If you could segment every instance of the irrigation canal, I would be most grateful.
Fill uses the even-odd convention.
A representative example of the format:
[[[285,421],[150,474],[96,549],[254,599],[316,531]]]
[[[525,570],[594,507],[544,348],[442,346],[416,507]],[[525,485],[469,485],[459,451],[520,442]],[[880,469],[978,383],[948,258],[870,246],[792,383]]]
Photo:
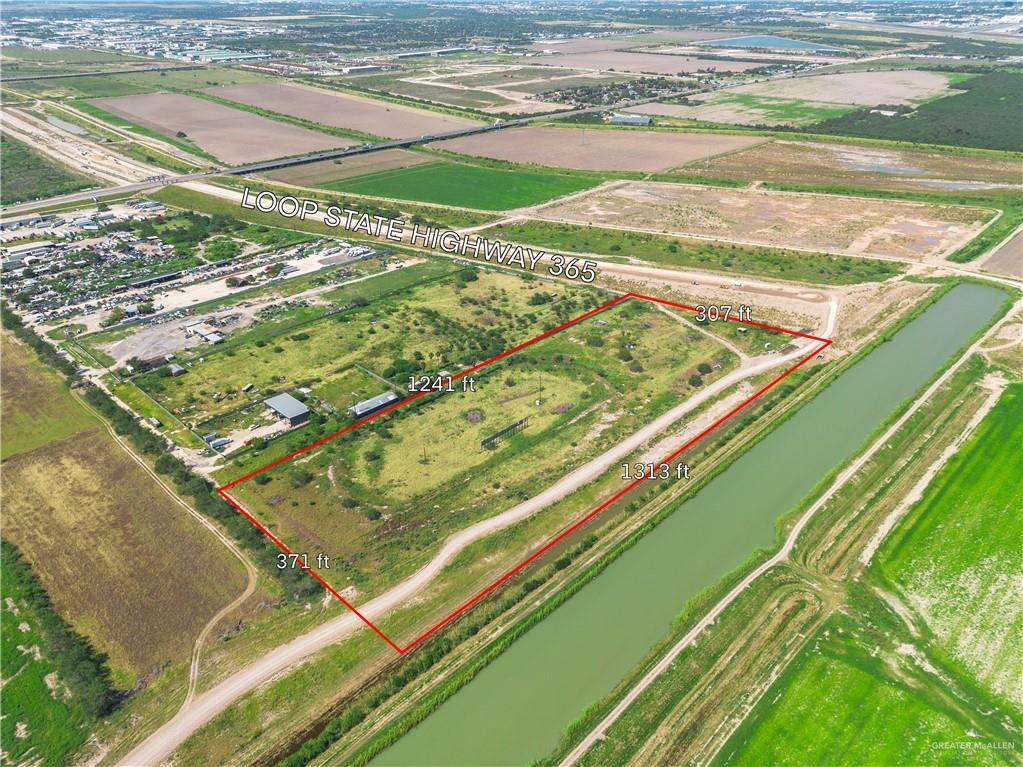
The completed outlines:
[[[520,639],[423,722],[372,762],[375,767],[525,765],[551,752],[567,726],[589,705],[606,695],[658,640],[665,636],[687,601],[745,561],[757,549],[775,543],[775,520],[798,505],[827,473],[850,457],[892,412],[931,378],[995,313],[1007,294],[997,289],[970,283],[957,286],[841,376],[733,464],[558,609]]]

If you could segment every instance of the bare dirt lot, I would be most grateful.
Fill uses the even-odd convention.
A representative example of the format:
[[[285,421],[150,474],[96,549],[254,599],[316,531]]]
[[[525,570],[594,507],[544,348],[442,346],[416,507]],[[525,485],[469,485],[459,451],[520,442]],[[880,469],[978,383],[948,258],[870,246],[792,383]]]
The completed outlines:
[[[661,75],[672,75],[683,72],[692,73],[702,69],[708,69],[725,72],[739,72],[762,66],[762,63],[736,60],[723,60],[611,50],[564,54],[537,61],[538,64],[546,64],[588,70],[646,73]]]
[[[1023,278],[1023,231],[1019,231],[1008,240],[983,262],[982,266],[984,270],[1016,277]]]
[[[693,104],[652,104],[628,110],[641,113],[725,123],[750,124],[811,124],[859,107],[914,103],[949,93],[947,74],[926,71],[905,70],[901,71],[851,72],[790,78],[743,86],[692,99]]]
[[[379,152],[355,156],[338,161],[330,160],[282,169],[265,175],[272,180],[302,186],[314,186],[356,176],[388,170],[413,166],[436,159],[420,154],[400,149],[389,149]]]
[[[589,170],[629,170],[650,172],[670,169],[694,160],[751,146],[764,140],[760,138],[718,134],[674,133],[600,129],[538,127],[498,131],[459,138],[432,145],[439,148],[473,155],[524,163]]]
[[[972,237],[992,214],[986,209],[967,207],[745,189],[739,190],[647,182],[629,182],[601,188],[563,203],[555,203],[533,214],[538,218],[712,238],[836,253],[894,257],[914,261],[939,256],[956,248]]]
[[[967,190],[1023,185],[1023,174],[1018,163],[1009,159],[917,149],[899,149],[848,144],[795,141],[773,141],[714,158],[707,162],[696,162],[680,171],[688,175],[706,175],[710,177],[779,182],[822,184],[854,184],[889,189],[920,189]]]
[[[874,106],[880,104],[905,104],[938,96],[948,91],[948,75],[942,73],[914,70],[896,70],[898,71],[851,72],[782,79],[747,86],[736,90],[754,95],[860,106]]]
[[[301,85],[281,84],[253,84],[210,89],[209,93],[234,101],[328,125],[391,138],[410,138],[426,134],[440,133],[480,124],[475,121],[351,95]]]
[[[97,99],[91,102],[108,112],[171,137],[181,131],[205,151],[230,164],[257,161],[327,149],[350,146],[355,142],[265,118],[192,96],[168,93],[155,93],[142,95]]]

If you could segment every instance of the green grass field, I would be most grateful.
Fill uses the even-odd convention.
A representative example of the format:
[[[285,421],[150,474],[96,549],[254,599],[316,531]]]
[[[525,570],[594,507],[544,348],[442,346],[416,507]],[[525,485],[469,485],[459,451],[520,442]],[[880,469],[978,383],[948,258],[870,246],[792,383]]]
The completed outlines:
[[[896,585],[934,633],[937,644],[978,683],[995,691],[1023,713],[1023,615],[1018,584],[1023,568],[1023,514],[1023,450],[1023,384],[1010,386],[967,444],[934,479],[924,497],[882,550],[878,567],[885,578]]]
[[[44,157],[25,144],[5,135],[0,138],[0,166],[2,173],[0,188],[0,204],[6,205],[68,193],[99,185],[98,182]]]
[[[816,648],[803,653],[765,698],[772,704],[758,706],[759,718],[748,719],[714,760],[717,767],[802,767],[806,765],[827,765],[831,767],[866,767],[982,765],[1005,765],[995,751],[974,750],[966,754],[953,748],[940,749],[940,744],[969,741],[968,727],[944,714],[906,686],[897,684],[876,671],[871,663],[859,657],[849,657],[841,646],[841,639],[828,639],[836,634],[835,624],[825,624],[825,630],[818,633]]]
[[[566,76],[580,74],[578,71],[561,69],[555,70],[545,67],[518,67],[499,71],[476,74],[458,74],[441,78],[446,82],[472,87],[489,86],[504,86],[509,83],[516,82]]]
[[[847,585],[847,604],[818,629],[716,756],[715,766],[825,764],[847,766],[1015,764],[1008,752],[996,746],[1018,732],[1023,715],[1022,652],[1023,621],[1018,586],[1023,560],[1018,544],[1023,535],[1019,509],[1023,504],[1023,460],[1018,449],[1023,433],[1023,383],[1009,386],[966,444],[933,479],[925,493],[880,547],[865,578]],[[919,628],[916,634],[890,605],[889,600],[901,601]],[[963,397],[959,393],[946,409],[955,409]],[[877,587],[896,597],[879,598]],[[898,471],[886,474],[892,482]]]
[[[39,647],[44,641],[40,631],[40,618],[33,603],[28,600],[22,583],[11,570],[6,547],[0,565],[0,579],[3,585],[3,603],[0,607],[0,664],[3,670],[3,703],[4,715],[0,721],[0,737],[3,741],[4,761],[13,764],[30,764],[42,767],[57,767],[67,764],[67,757],[84,743],[88,733],[86,727],[87,717],[74,698],[64,698],[63,685],[52,661],[44,655],[36,656],[26,648]]]
[[[22,83],[14,83],[14,87],[21,92],[34,95],[62,97],[86,97],[90,98],[113,97],[144,94],[153,90],[138,85],[121,76],[111,75],[92,76],[61,79],[47,79],[30,81]]]
[[[169,206],[210,214],[224,214],[268,231],[292,232],[305,232],[309,234],[350,237],[346,230],[329,227],[321,221],[310,219],[302,221],[295,218],[287,219],[275,213],[266,213],[256,210],[242,209],[234,202],[176,186],[167,186],[148,196]],[[409,219],[416,216],[449,227],[475,226],[493,220],[493,215],[463,210],[430,208],[412,205],[401,205],[401,211]],[[372,201],[356,198],[344,198],[340,202],[344,205],[372,214],[378,212],[385,215],[393,215],[393,208],[378,209]],[[283,185],[262,184],[263,188],[285,194],[293,194],[295,190]],[[237,184],[224,183],[239,189],[252,182],[238,180]],[[337,204],[338,200],[332,199],[329,204]],[[305,197],[316,197],[307,193]]]
[[[732,92],[726,92],[716,96],[713,100],[714,105],[731,104],[763,114],[764,122],[771,124],[781,123],[791,125],[807,125],[839,117],[855,109],[855,107],[812,102],[796,99],[779,98]],[[757,122],[752,117],[748,122]]]
[[[328,189],[359,194],[487,210],[506,210],[539,203],[589,188],[597,184],[598,180],[574,174],[545,170],[520,169],[508,170],[442,161],[405,168],[390,170],[352,178],[326,185]]]
[[[890,262],[868,259],[788,251],[773,248],[727,244],[579,225],[537,221],[498,226],[483,231],[484,236],[556,250],[620,257],[637,258],[664,266],[710,270],[741,275],[770,277],[821,284],[850,284],[881,281],[900,273],[903,268]]]
[[[4,57],[20,62],[28,62],[38,64],[109,64],[138,63],[144,61],[155,62],[151,59],[146,59],[110,51],[73,48],[50,49],[32,48],[24,46],[13,45],[4,47]]]

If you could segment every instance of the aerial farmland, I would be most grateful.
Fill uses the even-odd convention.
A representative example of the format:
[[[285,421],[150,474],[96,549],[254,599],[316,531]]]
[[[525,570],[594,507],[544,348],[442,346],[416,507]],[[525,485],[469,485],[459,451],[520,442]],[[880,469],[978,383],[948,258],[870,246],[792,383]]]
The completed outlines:
[[[225,99],[366,134],[394,138],[407,138],[421,135],[441,133],[473,125],[479,123],[462,118],[446,116],[401,105],[392,105],[349,94],[293,85],[271,85],[232,86],[214,89],[211,93]]]
[[[457,138],[435,146],[451,151],[520,163],[565,167],[586,170],[663,171],[703,158],[752,146],[763,140],[756,137],[716,134],[645,133],[621,130],[604,130],[568,127],[537,127],[504,132]]]
[[[225,162],[233,164],[275,158],[284,153],[301,154],[317,150],[347,146],[354,142],[253,115],[192,96],[168,93],[157,93],[93,100],[94,104],[116,116],[134,122],[168,136],[188,137],[206,151]]]

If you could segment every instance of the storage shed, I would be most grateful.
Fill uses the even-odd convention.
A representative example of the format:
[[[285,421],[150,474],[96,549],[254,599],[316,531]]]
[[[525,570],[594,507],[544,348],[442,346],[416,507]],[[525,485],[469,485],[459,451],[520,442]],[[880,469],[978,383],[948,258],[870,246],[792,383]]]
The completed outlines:
[[[296,426],[308,421],[310,413],[309,408],[298,399],[287,393],[281,393],[265,400],[264,404],[278,419],[287,420],[290,426]]]

